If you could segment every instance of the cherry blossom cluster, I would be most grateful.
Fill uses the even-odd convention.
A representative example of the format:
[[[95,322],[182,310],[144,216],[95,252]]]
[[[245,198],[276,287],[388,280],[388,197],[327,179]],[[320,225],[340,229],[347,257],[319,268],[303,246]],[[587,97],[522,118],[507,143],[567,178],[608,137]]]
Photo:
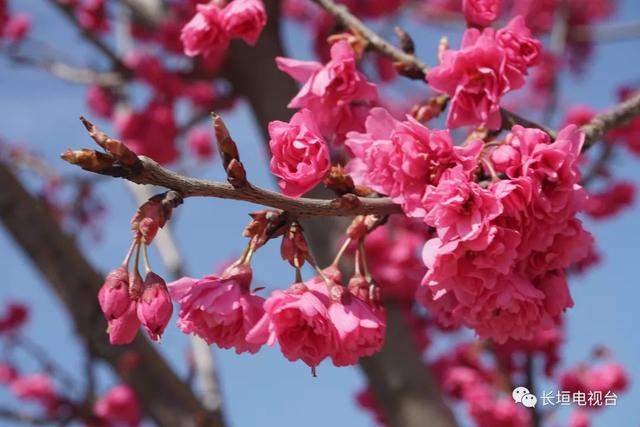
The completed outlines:
[[[127,344],[133,341],[142,325],[151,340],[158,341],[171,318],[173,311],[173,305],[164,279],[152,271],[147,256],[147,247],[154,239],[158,231],[171,215],[171,210],[165,207],[162,196],[151,199],[141,206],[132,220],[134,239],[122,265],[109,273],[98,295],[100,306],[108,323],[108,332],[111,344]],[[144,280],[139,272],[139,263],[141,251],[143,253],[146,275]],[[135,254],[131,271],[129,271],[129,265],[133,254]]]
[[[234,0],[224,7],[220,7],[216,1],[197,5],[197,12],[189,22],[183,27],[180,37],[184,46],[184,53],[189,56],[204,55],[218,55],[226,50],[232,38],[240,38],[250,45],[255,45],[266,23],[267,18],[263,2],[259,0]]]
[[[244,255],[218,275],[206,276],[202,279],[184,278],[169,284],[170,295],[180,306],[178,326],[185,333],[197,335],[209,343],[228,349],[233,348],[239,354],[244,352],[255,353],[265,344],[272,346],[278,343],[284,356],[291,361],[301,360],[313,369],[325,359],[330,358],[337,367],[356,363],[360,357],[373,355],[383,346],[386,326],[384,311],[375,295],[370,294],[372,284],[359,268],[345,287],[341,280],[342,274],[334,265],[320,270],[310,256],[298,224],[289,224],[283,236],[281,250],[283,258],[296,268],[296,281],[284,290],[275,290],[266,300],[250,288],[253,273],[250,264],[253,254],[264,242],[265,222],[270,214],[258,213],[248,228],[249,236],[257,230],[261,233],[253,235]],[[315,266],[318,275],[304,282],[299,269],[306,261]]]

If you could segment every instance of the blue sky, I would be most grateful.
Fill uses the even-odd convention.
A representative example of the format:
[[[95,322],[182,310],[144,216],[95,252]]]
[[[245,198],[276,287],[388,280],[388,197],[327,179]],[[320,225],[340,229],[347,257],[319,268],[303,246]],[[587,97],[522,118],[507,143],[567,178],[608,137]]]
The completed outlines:
[[[571,287],[576,306],[567,314],[569,340],[563,351],[564,363],[571,364],[586,359],[595,345],[603,344],[612,349],[617,359],[629,369],[633,381],[630,391],[618,400],[618,406],[604,411],[595,418],[595,426],[638,426],[640,419],[634,403],[640,399],[640,342],[636,329],[640,321],[640,312],[637,308],[640,291],[637,269],[640,207],[636,206],[611,221],[587,225],[597,239],[604,258],[601,264],[583,277],[573,278]],[[353,395],[365,382],[357,368],[336,368],[328,364],[321,365],[317,379],[312,377],[305,364],[287,362],[277,350],[266,349],[253,356],[237,356],[233,352],[214,350],[220,365],[225,408],[231,426],[238,427],[262,425],[295,426],[303,423],[307,427],[348,424],[352,427],[372,426],[371,418],[353,405]],[[86,113],[83,87],[59,81],[37,71],[14,67],[0,58],[0,134],[8,139],[25,141],[65,173],[76,172],[59,161],[57,155],[66,148],[92,146],[77,117]],[[72,325],[58,302],[22,252],[0,227],[0,267],[4,280],[0,290],[0,300],[25,300],[33,309],[28,334],[45,348],[76,377],[82,377],[76,368],[82,362],[82,349],[75,338]],[[244,203],[209,199],[192,199],[180,207],[174,226],[190,273],[197,276],[211,272],[220,262],[241,251],[245,240],[239,236],[253,206]],[[613,102],[613,91],[618,83],[640,81],[639,41],[626,41],[599,46],[587,74],[578,79],[562,77],[561,106],[582,102],[602,109]],[[105,271],[120,263],[129,239],[128,222],[135,208],[133,200],[121,182],[114,180],[100,185],[99,192],[108,208],[102,240],[98,243],[79,235],[82,247],[96,266]],[[21,0],[18,9],[33,13],[35,18],[35,36],[54,44],[68,55],[91,64],[100,64],[101,60],[95,52],[79,42],[74,33],[60,25],[62,21],[55,11],[40,0]],[[274,187],[264,161],[265,155],[259,134],[245,105],[241,104],[233,113],[225,116],[229,128],[238,142],[251,180],[260,185]],[[269,245],[257,255],[254,264],[257,282],[272,287],[285,287],[291,280],[291,271],[281,262],[275,245]],[[185,372],[186,337],[170,326],[159,348],[181,373]],[[432,58],[441,30],[423,30],[411,23],[409,27],[424,58]],[[616,173],[640,184],[640,159],[621,153],[613,162]],[[288,27],[286,33],[291,56],[309,58],[308,41],[297,28]],[[624,0],[616,19],[625,22],[640,19],[640,7],[635,0]],[[206,178],[223,179],[218,164],[213,164],[197,172]],[[112,381],[106,368],[102,368],[103,389]],[[152,249],[152,264],[161,271],[159,258]],[[5,392],[0,391],[0,403],[12,401]]]

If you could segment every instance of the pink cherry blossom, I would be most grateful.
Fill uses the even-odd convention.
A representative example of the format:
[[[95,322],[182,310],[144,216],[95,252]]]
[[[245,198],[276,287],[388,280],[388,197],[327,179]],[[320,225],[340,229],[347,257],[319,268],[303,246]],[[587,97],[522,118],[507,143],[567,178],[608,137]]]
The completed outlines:
[[[342,40],[333,44],[331,48],[331,59],[324,65],[318,62],[301,61],[293,59],[280,57],[276,58],[278,68],[303,84],[302,88],[289,104],[289,108],[306,108],[310,110],[324,135],[345,134],[349,131],[355,129],[353,125],[359,114],[356,104],[367,105],[376,101],[378,96],[377,89],[357,68],[355,53],[347,41]]]
[[[31,27],[31,18],[28,14],[18,13],[10,16],[3,29],[0,25],[0,38],[4,37],[12,42],[19,42],[25,38]]]
[[[169,321],[173,312],[173,308],[167,287],[164,280],[160,276],[150,271],[146,276],[144,282],[144,289],[137,303],[137,314],[138,318],[152,340],[159,341]]]
[[[529,68],[537,65],[541,59],[542,47],[541,43],[533,37],[522,16],[516,16],[504,27],[496,31],[495,36],[497,42],[505,51],[507,58],[507,66],[512,68],[526,75]]]
[[[210,129],[206,128],[195,128],[190,131],[187,136],[187,145],[192,153],[200,160],[207,161],[212,159],[214,155],[213,141]]]
[[[162,164],[168,164],[176,160],[179,154],[176,145],[176,139],[178,131],[174,118],[172,106],[155,101],[148,104],[145,109],[137,111],[120,111],[116,113],[114,126],[126,145],[138,155],[145,155]]]
[[[129,280],[129,276],[125,267],[119,267],[108,274],[98,294],[99,303],[105,317],[109,321],[117,318],[123,316],[131,304],[136,304],[129,298],[129,289],[128,284]]]
[[[475,26],[486,27],[496,20],[501,10],[501,6],[502,0],[462,0],[462,10],[468,24]]]
[[[498,44],[492,31],[481,32],[476,29],[469,29],[464,32],[461,49],[457,51],[448,50],[443,53],[442,62],[428,72],[427,79],[431,87],[437,91],[451,96],[451,103],[447,121],[447,127],[457,127],[465,125],[484,125],[490,129],[498,129],[501,123],[500,108],[500,98],[508,92],[523,86],[524,80],[521,72],[512,67],[508,67],[509,57],[503,48]]]
[[[18,376],[18,372],[14,366],[8,363],[4,362],[0,362],[0,385],[7,385],[13,382]]]
[[[267,15],[262,0],[234,0],[225,7],[222,13],[223,26],[229,37],[234,37],[241,38],[247,43],[251,45],[255,44],[267,21]]]
[[[337,343],[337,333],[330,317],[328,308],[329,298],[324,291],[313,290],[303,283],[295,283],[286,291],[275,290],[264,304],[265,314],[248,335],[246,339],[259,345],[266,343],[271,346],[278,342],[284,356],[291,361],[301,360],[314,369],[320,362],[334,353]]]
[[[392,200],[402,205],[405,212],[410,216],[421,217],[425,215],[423,197],[428,185],[437,183],[444,171],[459,163],[465,173],[470,174],[476,167],[478,154],[482,148],[482,142],[475,140],[463,147],[454,147],[449,132],[429,129],[408,116],[406,121],[401,122],[393,118],[384,108],[373,108],[365,123],[366,133],[349,132],[345,145],[352,151],[354,158],[348,165],[347,169],[358,184],[366,185],[378,192],[390,196]]]
[[[257,352],[261,345],[247,340],[247,334],[259,320],[264,312],[262,308],[264,299],[251,293],[249,288],[251,281],[252,273],[250,267],[243,265],[236,266],[232,265],[219,277],[213,275],[198,279],[185,277],[169,284],[169,291],[171,296],[180,306],[178,326],[184,333],[197,335],[209,343],[226,349],[235,348],[236,353],[248,352],[253,353]]]
[[[280,178],[279,185],[283,193],[289,196],[298,197],[306,192],[322,181],[331,166],[331,161],[328,147],[317,126],[311,111],[303,109],[292,117],[289,123],[278,121],[271,122],[268,129],[271,139],[269,143],[272,155],[270,165],[271,173]]]
[[[630,206],[634,203],[636,191],[635,185],[628,181],[620,181],[609,185],[604,190],[590,194],[586,210],[587,214],[593,218],[599,219],[614,216],[624,209]]]
[[[106,118],[111,118],[114,110],[115,100],[114,94],[108,89],[97,85],[93,85],[88,88],[86,96],[86,102],[92,113],[98,116]]]
[[[50,376],[44,373],[34,374],[24,376],[20,376],[16,379],[12,381],[9,387],[12,393],[18,398],[22,400],[35,402],[42,406],[48,414],[54,413],[61,403]]]
[[[344,292],[341,298],[330,305],[328,311],[329,317],[337,332],[338,341],[336,349],[331,356],[334,364],[338,366],[347,366],[357,363],[360,357],[372,355],[380,351],[384,343],[386,328],[386,315],[383,308],[376,309],[349,292]],[[365,279],[353,277],[352,281]]]
[[[123,345],[131,343],[134,340],[141,325],[137,315],[137,303],[133,300],[125,312],[125,313],[118,317],[108,321],[107,333],[109,334],[110,342],[113,345]]]
[[[11,302],[6,305],[4,313],[0,317],[0,334],[7,333],[15,333],[26,324],[29,318],[29,311],[28,307],[21,303],[17,302]]]
[[[184,46],[184,52],[186,56],[209,55],[213,52],[225,51],[229,43],[229,37],[224,28],[223,17],[222,12],[214,2],[206,4],[201,4],[197,5],[197,12],[189,22],[183,27],[180,37]]]
[[[432,186],[427,189],[423,201],[427,213],[424,219],[427,224],[436,228],[439,237],[445,243],[454,239],[467,240],[472,240],[478,237],[482,232],[488,228],[490,221],[502,213],[502,207],[499,200],[491,191],[484,189],[474,182],[469,180],[460,167],[445,170],[437,186]]]
[[[93,409],[96,415],[100,416],[104,420],[111,424],[118,425],[125,425],[129,427],[136,427],[140,424],[142,416],[140,405],[138,398],[134,390],[126,384],[120,384],[112,388],[95,402]]]

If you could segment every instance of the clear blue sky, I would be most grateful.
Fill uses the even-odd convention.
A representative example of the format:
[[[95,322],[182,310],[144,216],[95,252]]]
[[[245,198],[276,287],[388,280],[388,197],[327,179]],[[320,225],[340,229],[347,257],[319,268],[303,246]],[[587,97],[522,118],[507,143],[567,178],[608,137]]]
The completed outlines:
[[[636,328],[640,323],[638,266],[640,225],[638,205],[614,220],[588,226],[597,239],[604,258],[601,264],[584,277],[573,279],[571,285],[575,306],[567,315],[569,340],[563,351],[565,364],[571,364],[585,359],[596,343],[608,346],[631,373],[632,387],[618,402],[618,406],[604,411],[595,418],[595,426],[637,426],[640,422],[636,404],[640,398],[640,341]],[[236,356],[233,352],[216,350],[215,355],[220,364],[226,414],[233,427],[304,425],[310,427],[331,425],[370,426],[371,418],[353,405],[353,395],[364,383],[363,377],[356,368],[336,368],[326,363],[320,367],[318,378],[312,378],[305,364],[287,362],[278,351],[267,349],[254,356]],[[11,140],[23,140],[66,173],[72,172],[56,156],[66,148],[92,146],[77,117],[86,112],[83,88],[56,80],[37,71],[14,67],[0,58],[0,134]],[[0,227],[0,269],[4,279],[0,291],[0,302],[11,299],[27,301],[33,310],[28,332],[77,378],[82,375],[76,367],[82,362],[82,349],[75,338],[72,326],[57,300],[31,266],[28,259]],[[179,210],[175,227],[190,272],[194,275],[205,275],[231,254],[240,252],[244,241],[240,233],[253,206],[237,202],[189,199]],[[639,40],[603,45],[597,49],[593,64],[582,79],[563,79],[561,104],[580,102],[603,108],[613,102],[613,90],[618,83],[640,80]],[[94,264],[104,271],[120,263],[129,238],[128,222],[135,208],[133,201],[123,184],[114,180],[100,185],[99,192],[108,208],[102,242],[97,243],[81,237],[81,244]],[[101,63],[98,55],[80,43],[74,34],[60,24],[64,21],[45,3],[39,0],[13,1],[19,9],[35,14],[35,37],[48,40],[68,55],[93,64]],[[274,186],[266,168],[261,141],[247,108],[242,104],[226,120],[239,145],[252,181],[265,186]],[[273,287],[287,285],[291,278],[290,270],[281,261],[274,245],[260,251],[255,263],[257,282]],[[181,373],[185,372],[186,337],[170,326],[159,348]],[[431,58],[441,31],[418,30],[414,24],[409,26],[424,58]],[[621,154],[614,162],[616,173],[640,184],[640,159]],[[308,42],[296,28],[287,28],[291,56],[309,58]],[[616,19],[625,22],[640,19],[640,7],[635,0],[624,0]],[[222,178],[218,165],[214,163],[201,172],[207,178]],[[102,387],[106,388],[112,380],[104,368]],[[0,391],[0,404],[12,400],[5,392]],[[157,267],[161,264],[154,250],[152,257]]]

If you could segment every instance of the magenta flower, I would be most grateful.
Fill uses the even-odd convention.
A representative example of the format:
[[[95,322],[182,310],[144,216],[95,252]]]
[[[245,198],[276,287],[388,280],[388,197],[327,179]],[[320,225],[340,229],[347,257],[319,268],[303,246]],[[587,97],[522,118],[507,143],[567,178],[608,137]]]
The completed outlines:
[[[380,351],[384,343],[386,328],[386,316],[383,308],[375,309],[356,296],[345,291],[341,299],[332,303],[329,307],[329,317],[337,332],[338,344],[331,357],[333,362],[336,366],[346,366],[356,364],[360,357],[371,356]]]
[[[540,42],[532,36],[530,29],[526,25],[523,16],[516,16],[503,28],[495,32],[495,37],[497,42],[505,51],[507,58],[507,65],[516,69],[525,75],[527,74],[527,69],[538,64],[541,58],[542,46]],[[494,30],[484,30],[488,32]]]
[[[271,122],[268,129],[271,139],[269,143],[272,155],[270,169],[273,174],[280,178],[279,185],[283,193],[289,196],[298,197],[306,192],[322,181],[331,166],[331,161],[328,147],[319,130],[314,120],[313,115],[309,110],[303,109],[292,117],[289,123],[278,121]]]
[[[466,20],[469,25],[483,27],[489,26],[494,21],[495,21],[500,13],[502,0],[463,0],[462,5],[462,10]]]
[[[159,340],[170,319],[173,312],[173,306],[164,280],[159,276],[153,272],[149,272],[144,281],[144,289],[140,298],[137,304],[137,316],[151,339],[155,341]]]
[[[229,37],[241,38],[247,43],[254,46],[267,21],[267,17],[263,2],[260,0],[234,0],[225,7],[222,12],[222,16],[223,26]]]
[[[436,228],[439,238],[445,243],[455,239],[466,240],[473,240],[489,227],[489,222],[502,213],[502,207],[497,197],[490,191],[470,180],[460,167],[445,171],[437,186],[432,186],[427,189],[423,201],[427,213],[424,219],[427,224]]]
[[[259,351],[260,345],[247,341],[246,336],[262,316],[264,299],[251,293],[249,287],[252,275],[250,267],[241,265],[229,267],[220,277],[211,275],[200,279],[195,279],[186,277],[169,284],[169,291],[173,299],[180,304],[178,327],[185,333],[194,334],[202,338],[210,344],[214,343],[224,349],[235,348],[236,353],[248,352],[253,353]]]
[[[226,49],[229,43],[229,37],[225,30],[221,11],[214,2],[206,4],[201,4],[197,5],[197,12],[189,22],[183,27],[180,35],[184,48],[185,55],[194,57],[201,54],[206,56],[214,52],[222,51]]]
[[[483,125],[491,129],[498,129],[501,123],[500,106],[501,97],[511,90],[519,88],[524,84],[523,74],[512,67],[508,67],[508,55],[497,42],[492,31],[481,32],[475,29],[467,29],[464,34],[460,51],[444,51],[441,64],[429,70],[427,79],[432,88],[437,91],[451,96],[451,104],[447,120],[447,127],[457,127],[465,125]]]
[[[123,425],[130,427],[136,427],[140,424],[142,416],[140,404],[137,396],[134,390],[126,384],[121,384],[112,388],[95,402],[93,409],[94,413],[110,424]]]
[[[137,303],[132,301],[124,314],[116,318],[109,320],[107,331],[112,345],[122,345],[131,343],[134,340],[141,325],[137,315]]]
[[[303,61],[280,57],[276,58],[278,68],[303,84],[302,88],[289,104],[289,108],[306,108],[311,110],[324,135],[343,134],[350,130],[354,130],[353,124],[359,113],[356,105],[368,105],[377,100],[378,95],[376,85],[369,82],[364,74],[358,71],[355,53],[347,41],[341,40],[331,46],[331,60],[324,65],[318,62]]]
[[[278,342],[284,356],[291,361],[301,360],[314,369],[323,360],[333,354],[336,347],[337,334],[330,317],[328,308],[329,298],[325,293],[313,290],[302,283],[295,283],[286,291],[275,290],[264,304],[265,314],[247,337],[248,341],[261,345],[265,343],[271,346]]]
[[[358,183],[369,186],[377,192],[390,196],[396,203],[400,203],[409,216],[421,217],[425,215],[423,204],[424,193],[427,186],[436,184],[444,172],[450,167],[460,164],[465,173],[470,174],[475,170],[478,156],[482,147],[482,141],[473,141],[462,147],[454,147],[449,132],[429,129],[408,116],[406,121],[401,122],[395,119],[384,108],[373,108],[365,123],[366,133],[351,132],[347,135],[346,146],[352,151],[354,158],[346,168]]]
[[[98,294],[98,299],[100,306],[107,321],[120,317],[125,314],[131,304],[135,303],[130,299],[128,287],[129,276],[125,267],[119,267],[108,274],[103,285]]]

